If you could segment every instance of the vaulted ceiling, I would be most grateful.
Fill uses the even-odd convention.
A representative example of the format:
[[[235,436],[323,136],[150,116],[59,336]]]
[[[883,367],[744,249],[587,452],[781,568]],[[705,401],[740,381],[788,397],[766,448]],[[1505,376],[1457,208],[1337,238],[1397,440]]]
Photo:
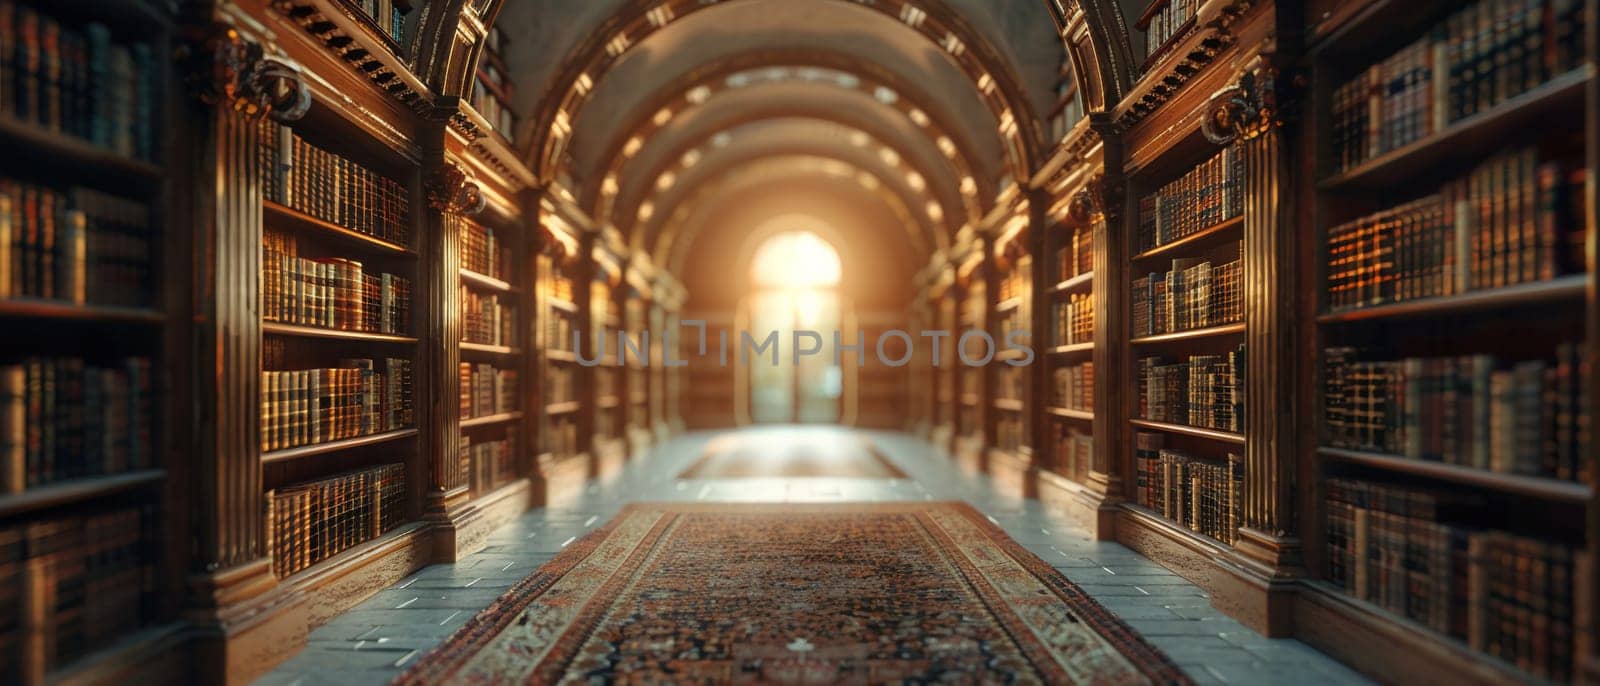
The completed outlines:
[[[587,0],[480,0],[485,18],[503,33],[508,77],[517,84],[515,139],[538,178],[563,187],[599,224],[615,225],[635,248],[649,251],[657,263],[683,266],[683,252],[713,212],[730,217],[727,207],[791,207],[766,198],[787,188],[826,189],[850,198],[831,208],[838,223],[844,208],[865,208],[851,230],[883,232],[897,262],[917,265],[987,213],[1006,184],[1024,183],[1058,141],[1045,140],[1043,121],[1057,108],[1063,71],[1083,89],[1092,83],[1105,92],[1086,93],[1091,108],[1113,100],[1129,78],[1107,70],[1126,63],[1126,38],[1102,29],[1121,20],[1116,0]],[[1093,78],[1074,75],[1071,54],[1092,61]],[[748,209],[731,216],[754,222]]]

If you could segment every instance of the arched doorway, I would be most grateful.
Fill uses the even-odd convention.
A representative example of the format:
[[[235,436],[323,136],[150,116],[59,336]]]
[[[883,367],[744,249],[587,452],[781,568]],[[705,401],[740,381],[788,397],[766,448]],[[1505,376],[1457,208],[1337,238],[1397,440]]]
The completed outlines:
[[[749,419],[756,423],[830,423],[840,421],[844,384],[843,371],[834,359],[833,335],[842,328],[845,316],[841,293],[842,266],[836,248],[798,221],[789,228],[783,228],[763,240],[752,254],[749,266],[750,291],[745,304],[747,332],[759,344],[773,334],[780,353],[776,365],[769,354],[751,355],[748,365]],[[822,339],[797,338],[796,331],[814,332]],[[800,345],[809,350],[821,346],[815,354],[798,356]]]

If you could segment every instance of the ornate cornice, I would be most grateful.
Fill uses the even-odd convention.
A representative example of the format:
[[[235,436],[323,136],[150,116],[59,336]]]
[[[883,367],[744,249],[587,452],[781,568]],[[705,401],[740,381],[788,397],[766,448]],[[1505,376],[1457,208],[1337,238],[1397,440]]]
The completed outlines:
[[[1280,83],[1279,72],[1268,59],[1258,57],[1239,77],[1236,83],[1220,89],[1211,95],[1206,107],[1206,113],[1201,122],[1201,130],[1209,142],[1220,145],[1253,138],[1283,123],[1284,111],[1280,105],[1278,90]]]
[[[461,167],[452,163],[445,163],[433,172],[425,182],[426,195],[430,206],[441,212],[460,215],[474,215],[486,208],[487,200],[480,188]]]
[[[237,27],[225,22],[217,22],[192,32],[188,44],[182,48],[181,55],[187,69],[186,83],[202,102],[235,111],[249,117],[270,117],[279,122],[292,122],[303,117],[312,105],[312,94],[303,79],[300,64],[271,53],[259,42],[246,37]]]
[[[431,94],[414,77],[408,78],[382,59],[377,52],[363,44],[363,40],[375,40],[369,36],[357,37],[351,35],[310,0],[271,0],[272,6],[300,26],[340,60],[347,63],[387,95],[417,114],[433,121],[440,121],[449,115],[449,111],[436,107]],[[340,8],[346,22],[358,22],[346,9]]]
[[[1172,55],[1157,68],[1158,73],[1146,73],[1140,80],[1129,97],[1138,97],[1131,105],[1126,106],[1116,120],[1117,130],[1125,132],[1156,111],[1182,89],[1183,85],[1209,65],[1225,50],[1235,44],[1238,38],[1233,32],[1233,27],[1254,5],[1254,0],[1230,0],[1221,5],[1215,16],[1197,28],[1192,36],[1183,40],[1183,45],[1176,46]],[[1210,13],[1209,3],[1200,9],[1202,13]],[[1215,3],[1224,3],[1224,0],[1211,0]],[[1142,85],[1147,82],[1152,83],[1148,88]]]

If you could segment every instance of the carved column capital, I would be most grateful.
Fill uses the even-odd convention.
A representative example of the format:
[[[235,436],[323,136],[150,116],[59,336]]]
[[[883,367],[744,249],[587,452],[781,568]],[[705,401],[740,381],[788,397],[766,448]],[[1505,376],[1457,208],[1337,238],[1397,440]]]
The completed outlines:
[[[479,186],[460,166],[452,163],[445,163],[430,175],[425,183],[427,199],[431,207],[441,212],[460,215],[473,215],[483,210],[487,203],[487,198],[483,195]]]
[[[187,66],[187,83],[202,102],[234,111],[251,118],[270,117],[284,123],[298,120],[307,113],[313,102],[309,88],[304,81],[300,65],[286,58],[269,53],[261,43],[246,36],[228,22],[216,22],[193,31],[181,54]]]
[[[1269,59],[1259,58],[1242,73],[1236,83],[1218,90],[1210,96],[1202,123],[1202,132],[1211,143],[1222,145],[1256,137],[1275,127],[1282,125],[1285,114],[1279,91],[1282,85],[1282,75]]]

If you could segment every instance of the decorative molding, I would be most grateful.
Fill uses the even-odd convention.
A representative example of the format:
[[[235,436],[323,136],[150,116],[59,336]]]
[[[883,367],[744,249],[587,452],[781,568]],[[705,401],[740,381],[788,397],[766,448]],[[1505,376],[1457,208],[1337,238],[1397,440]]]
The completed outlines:
[[[313,103],[309,86],[305,83],[301,66],[287,58],[270,54],[260,42],[245,37],[238,28],[220,20],[198,30],[191,37],[190,43],[182,48],[181,57],[186,62],[187,82],[202,103],[234,111],[252,118],[270,117],[279,122],[292,122],[304,117]]]
[[[271,5],[319,41],[335,57],[348,64],[386,94],[413,112],[431,121],[443,121],[451,112],[437,107],[433,97],[414,75],[401,73],[406,67],[387,45],[382,48],[372,49],[363,44],[375,38],[371,36],[353,36],[320,9],[319,4],[308,0],[271,0]],[[348,10],[339,8],[345,22],[358,26],[360,20],[349,14]],[[388,53],[397,64],[391,65],[380,57],[378,50]]]
[[[1267,60],[1259,59],[1241,74],[1235,84],[1220,89],[1211,95],[1206,107],[1206,113],[1201,122],[1201,129],[1207,140],[1215,144],[1224,145],[1258,136],[1269,128],[1282,124],[1277,90],[1278,72]]]
[[[433,172],[425,182],[426,197],[431,207],[443,213],[467,216],[479,213],[486,207],[487,199],[476,182],[459,166],[453,163],[445,163]]]
[[[1238,38],[1232,31],[1234,24],[1254,6],[1254,0],[1213,0],[1200,10],[1202,16],[1197,19],[1197,23],[1203,21],[1190,37],[1173,46],[1171,55],[1158,69],[1141,76],[1128,98],[1138,97],[1117,116],[1116,123],[1118,130],[1125,132],[1153,113],[1182,90],[1184,84],[1212,63],[1223,51],[1236,43]],[[1220,8],[1212,10],[1212,3],[1222,4]],[[1215,17],[1205,16],[1215,11]]]

